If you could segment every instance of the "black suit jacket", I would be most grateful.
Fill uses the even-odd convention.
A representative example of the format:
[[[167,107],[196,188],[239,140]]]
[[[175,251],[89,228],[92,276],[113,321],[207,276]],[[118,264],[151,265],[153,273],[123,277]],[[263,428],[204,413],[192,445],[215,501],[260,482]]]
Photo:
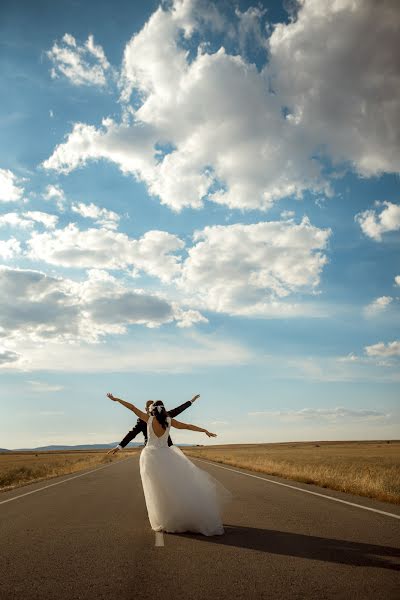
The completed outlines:
[[[128,433],[119,444],[122,447],[124,447],[141,432],[144,436],[146,445],[148,440],[147,433],[147,423],[138,417],[136,424]],[[190,401],[188,401],[183,404],[167,412],[170,417],[173,418],[178,415],[189,407],[193,403]],[[168,446],[174,445],[169,435],[168,438]]]

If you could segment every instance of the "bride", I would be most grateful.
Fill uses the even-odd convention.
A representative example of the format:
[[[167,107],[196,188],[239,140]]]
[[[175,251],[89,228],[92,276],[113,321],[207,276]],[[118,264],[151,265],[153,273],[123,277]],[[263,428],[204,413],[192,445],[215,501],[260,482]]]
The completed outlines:
[[[147,423],[148,442],[140,454],[140,472],[150,524],[154,531],[177,532],[197,532],[207,536],[224,534],[224,530],[221,516],[223,505],[232,498],[231,492],[207,472],[199,468],[175,445],[168,446],[168,438],[171,426],[180,429],[186,429],[205,433],[209,438],[217,435],[194,425],[183,423],[169,416],[161,400],[155,401],[150,407],[150,414],[146,414],[135,406],[108,393],[107,395],[111,400],[119,402],[131,410],[141,419]]]

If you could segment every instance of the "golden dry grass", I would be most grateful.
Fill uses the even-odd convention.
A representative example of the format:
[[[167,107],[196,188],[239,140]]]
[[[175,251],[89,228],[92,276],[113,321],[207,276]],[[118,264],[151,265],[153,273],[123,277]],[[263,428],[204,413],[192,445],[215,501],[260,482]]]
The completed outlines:
[[[302,482],[400,504],[400,441],[383,442],[311,442],[264,444],[220,445],[199,447],[181,448],[188,455]],[[107,455],[105,450],[89,451],[15,452],[0,454],[0,491],[6,491],[30,483],[74,472],[120,460],[141,450],[138,448],[121,451],[115,455]]]
[[[62,475],[73,473],[89,468],[112,462],[118,461],[138,451],[135,449],[120,451],[115,455],[107,455],[106,450],[90,451],[61,451],[39,452],[18,452],[0,453],[0,492],[9,490],[30,483],[48,479]]]
[[[230,445],[217,445],[198,448],[192,447],[184,450],[188,455],[264,473],[345,492],[364,496],[398,504],[400,503],[400,441],[375,441],[373,442],[309,442],[265,444]]]

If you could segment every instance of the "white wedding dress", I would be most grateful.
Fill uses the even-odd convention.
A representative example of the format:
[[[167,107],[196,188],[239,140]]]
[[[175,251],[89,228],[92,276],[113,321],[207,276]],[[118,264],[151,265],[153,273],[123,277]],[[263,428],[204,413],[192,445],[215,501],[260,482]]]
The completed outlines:
[[[194,465],[176,445],[168,446],[168,438],[171,426],[171,418],[167,417],[167,427],[163,435],[159,437],[155,434],[152,424],[154,417],[150,416],[147,425],[148,441],[140,456],[140,471],[150,524],[154,531],[177,532],[198,532],[207,536],[223,534],[222,511],[224,504],[232,499],[232,494],[217,480],[208,473]]]

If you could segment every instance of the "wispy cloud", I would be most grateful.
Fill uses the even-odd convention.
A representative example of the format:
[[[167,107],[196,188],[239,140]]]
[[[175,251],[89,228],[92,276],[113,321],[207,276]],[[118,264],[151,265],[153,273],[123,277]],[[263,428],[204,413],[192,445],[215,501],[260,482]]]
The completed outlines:
[[[47,201],[55,200],[58,209],[62,212],[65,210],[65,196],[64,192],[59,185],[48,184],[43,194],[43,198]]]
[[[364,315],[367,317],[373,317],[383,313],[393,301],[393,297],[389,296],[382,296],[377,298],[369,304],[364,308]]]
[[[368,409],[354,409],[342,407],[334,408],[305,408],[298,410],[277,410],[267,411],[249,412],[248,416],[268,417],[279,418],[291,420],[324,420],[333,421],[355,419],[355,420],[366,419],[366,420],[385,419],[390,418],[389,414],[379,411]]]
[[[395,340],[386,344],[383,342],[379,342],[375,344],[365,347],[365,351],[368,356],[373,357],[395,357],[400,356],[400,340]]]
[[[21,181],[11,170],[7,169],[0,169],[0,202],[15,202],[21,199],[24,193],[24,189],[21,185]]]
[[[77,86],[84,85],[105,86],[107,81],[107,73],[110,71],[111,67],[101,46],[95,44],[93,35],[90,35],[83,45],[79,45],[74,37],[70,34],[66,33],[60,42],[55,42],[52,48],[46,53],[53,65],[51,72],[51,77],[56,78],[62,75],[69,79],[72,84]]]
[[[64,389],[64,386],[59,385],[55,384],[50,384],[46,382],[37,380],[27,380],[27,382],[30,386],[32,391],[40,393],[51,392],[55,392],[60,391]],[[58,414],[64,414],[62,413],[55,413]]]
[[[72,211],[80,215],[85,218],[93,219],[95,223],[108,229],[117,229],[120,218],[120,215],[113,211],[102,208],[98,206],[93,203],[87,204],[80,202],[78,203],[73,203],[71,207]]]
[[[343,356],[341,356],[337,358],[338,362],[351,362],[349,363],[355,362],[360,360],[360,358],[354,353],[352,352],[347,355]]]
[[[42,224],[45,228],[52,229],[56,227],[58,220],[58,216],[42,211],[27,211],[25,212],[11,212],[0,215],[0,227],[8,226],[13,227],[18,227],[24,229],[31,229],[38,223]]]
[[[0,240],[0,257],[4,260],[9,260],[22,253],[22,249],[21,246],[20,241],[15,238],[16,237],[12,237],[7,240]]]
[[[386,232],[396,231],[400,229],[400,205],[385,201],[381,203],[377,201],[376,205],[385,207],[379,213],[374,210],[367,210],[356,215],[355,219],[359,224],[364,234],[372,239],[376,241],[382,241],[382,235]]]

